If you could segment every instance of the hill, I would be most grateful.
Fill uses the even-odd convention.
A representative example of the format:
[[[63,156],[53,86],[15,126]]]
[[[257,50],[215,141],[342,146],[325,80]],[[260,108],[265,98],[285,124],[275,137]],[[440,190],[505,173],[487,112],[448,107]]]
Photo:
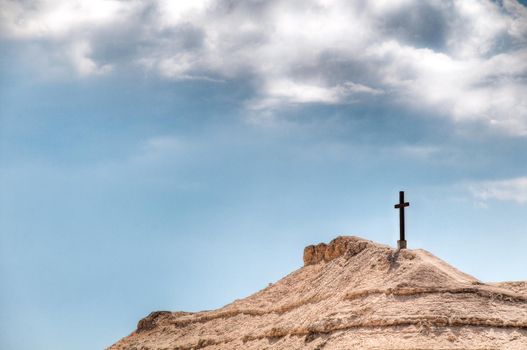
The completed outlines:
[[[140,321],[134,332],[108,348],[109,350],[228,349],[468,349],[527,349],[527,282],[510,282],[486,284],[458,270],[424,250],[398,250],[356,237],[341,236],[326,244],[305,247],[304,252],[304,266],[264,289],[246,298],[235,301],[217,310],[192,313],[184,312],[154,312]]]

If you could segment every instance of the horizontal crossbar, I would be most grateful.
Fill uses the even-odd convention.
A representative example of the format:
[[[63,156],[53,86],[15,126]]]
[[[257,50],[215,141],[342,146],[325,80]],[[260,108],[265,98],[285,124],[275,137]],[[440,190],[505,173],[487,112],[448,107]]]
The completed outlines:
[[[404,207],[408,207],[410,205],[409,202],[404,202],[406,203],[399,204],[393,205],[395,206],[393,207],[398,209]]]

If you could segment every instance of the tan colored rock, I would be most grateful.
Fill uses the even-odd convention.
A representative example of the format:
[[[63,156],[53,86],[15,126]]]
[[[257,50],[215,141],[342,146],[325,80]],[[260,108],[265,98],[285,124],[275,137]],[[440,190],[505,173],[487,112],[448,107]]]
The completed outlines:
[[[139,321],[137,327],[136,332],[141,332],[150,330],[155,328],[156,325],[156,321],[160,316],[170,314],[172,313],[168,311],[156,311],[151,313],[146,317],[144,318]]]
[[[304,250],[304,266],[315,264],[322,262],[328,262],[346,254],[350,256],[356,255],[366,248],[368,242],[360,238],[351,236],[339,236],[331,241],[329,244],[321,243],[314,245],[307,246]]]
[[[327,247],[325,252],[324,259],[327,263],[328,262],[343,255],[349,248],[351,241],[351,237],[347,237],[339,236],[331,241]]]
[[[491,284],[496,286],[514,291],[514,292],[527,295],[527,281],[516,281],[512,282],[503,282],[495,283]]]
[[[154,312],[139,322],[138,329],[109,348],[111,350],[162,350],[205,349],[209,350],[304,349],[344,350],[357,349],[496,349],[527,350],[527,305],[526,282],[518,282],[486,284],[458,270],[424,250],[397,250],[356,237],[338,237],[326,245],[307,246],[304,250],[304,266],[264,289],[246,298],[238,300],[219,309],[194,313]]]
[[[315,246],[315,248],[314,261],[317,263],[324,260],[325,253],[327,248],[327,245],[324,243],[320,243]]]
[[[315,246],[313,245],[309,245],[304,248],[303,258],[304,266],[315,264]]]

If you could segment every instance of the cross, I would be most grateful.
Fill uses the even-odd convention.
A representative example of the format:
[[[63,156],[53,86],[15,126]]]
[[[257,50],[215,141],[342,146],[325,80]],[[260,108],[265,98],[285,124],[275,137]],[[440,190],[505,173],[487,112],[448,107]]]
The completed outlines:
[[[404,208],[410,206],[409,202],[404,202],[404,191],[400,191],[399,194],[399,203],[395,205],[394,204],[394,208],[399,209],[400,225],[400,240],[398,240],[398,248],[401,249],[405,249],[407,246],[405,238],[405,225]]]

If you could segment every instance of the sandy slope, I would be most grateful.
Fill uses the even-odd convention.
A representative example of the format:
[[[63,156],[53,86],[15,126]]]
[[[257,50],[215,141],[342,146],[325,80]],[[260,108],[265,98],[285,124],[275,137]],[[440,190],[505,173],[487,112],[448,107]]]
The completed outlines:
[[[276,283],[244,299],[238,300],[217,310],[194,313],[153,313],[139,322],[138,329],[109,348],[113,350],[166,349],[419,349],[527,349],[527,290],[525,282],[485,284],[445,263],[424,250],[408,250],[396,251],[388,247],[355,237],[338,237],[329,244],[306,247],[304,254],[305,266],[293,272]]]

